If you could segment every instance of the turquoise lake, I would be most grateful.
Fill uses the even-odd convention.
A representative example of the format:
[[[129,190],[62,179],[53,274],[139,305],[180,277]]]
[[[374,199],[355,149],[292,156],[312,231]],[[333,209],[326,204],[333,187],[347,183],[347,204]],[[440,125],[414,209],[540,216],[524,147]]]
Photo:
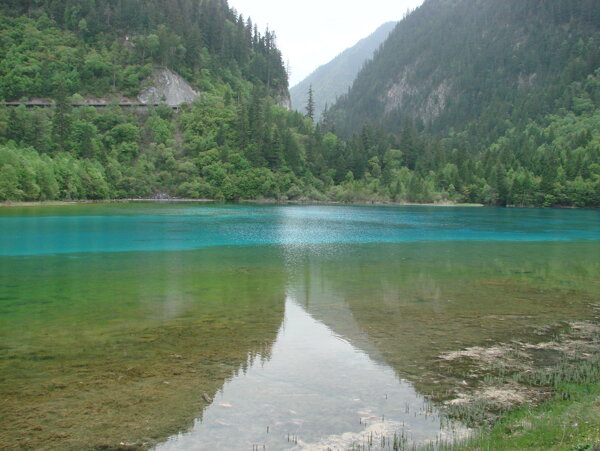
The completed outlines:
[[[446,368],[440,356],[466,348],[520,340],[542,340],[541,331],[591,319],[600,301],[600,211],[442,207],[225,205],[184,203],[134,203],[0,208],[0,397],[0,448],[73,449],[115,449],[123,443],[138,449],[178,450],[251,449],[345,449],[396,438],[409,445],[464,438],[470,431],[465,425],[447,418],[441,406],[457,394],[464,379]]]
[[[310,244],[445,241],[583,241],[600,239],[600,212],[591,210],[562,210],[414,207],[260,206],[223,206],[156,204],[100,205],[70,207],[14,208],[1,212],[2,234],[0,238],[0,255],[34,255],[64,253],[166,250],[191,250],[210,246],[249,245],[306,245]]]

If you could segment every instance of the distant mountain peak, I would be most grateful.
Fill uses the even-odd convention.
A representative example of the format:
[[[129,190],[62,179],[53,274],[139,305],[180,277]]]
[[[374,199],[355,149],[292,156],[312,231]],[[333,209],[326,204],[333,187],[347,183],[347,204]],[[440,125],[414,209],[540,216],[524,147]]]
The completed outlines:
[[[373,57],[374,53],[386,39],[397,23],[392,21],[382,25],[374,32],[351,47],[345,50],[328,63],[319,67],[305,79],[290,89],[293,109],[302,112],[306,109],[308,90],[312,85],[315,105],[315,119],[318,120],[327,105],[332,105],[340,95],[344,95],[367,60]]]

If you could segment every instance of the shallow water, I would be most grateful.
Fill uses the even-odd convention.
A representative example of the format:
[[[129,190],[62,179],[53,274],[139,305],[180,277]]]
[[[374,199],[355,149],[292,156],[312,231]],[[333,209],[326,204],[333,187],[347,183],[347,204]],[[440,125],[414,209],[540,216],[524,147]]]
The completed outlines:
[[[441,399],[456,381],[441,374],[438,354],[470,346],[537,337],[538,327],[591,318],[591,306],[600,302],[600,211],[522,210],[474,208],[295,206],[223,206],[184,204],[133,204],[0,209],[0,397],[0,448],[16,443],[21,446],[74,449],[131,442],[160,443],[159,449],[294,449],[340,448],[363,443],[373,435],[402,436],[414,443],[465,433],[460,425],[448,424],[425,398]]]
[[[251,449],[253,445],[258,448],[281,449],[288,447],[323,449],[344,449],[356,445],[368,445],[369,441],[379,443],[382,437],[407,437],[414,443],[424,443],[432,439],[460,437],[466,430],[457,425],[446,425],[409,383],[403,380],[388,366],[372,360],[367,353],[356,348],[342,336],[338,335],[323,323],[313,318],[291,298],[286,301],[285,319],[268,361],[256,361],[245,371],[228,380],[191,431],[175,436],[156,449],[163,450],[214,450],[217,443],[220,449]]]

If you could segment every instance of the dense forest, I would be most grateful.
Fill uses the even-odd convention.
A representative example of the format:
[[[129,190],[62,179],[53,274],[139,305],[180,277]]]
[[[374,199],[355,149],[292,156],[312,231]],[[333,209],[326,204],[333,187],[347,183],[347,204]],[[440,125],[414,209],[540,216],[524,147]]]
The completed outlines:
[[[66,94],[103,95],[111,91],[135,94],[141,82],[153,65],[167,66],[202,89],[211,90],[211,81],[221,80],[231,85],[234,90],[242,89],[236,84],[241,79],[265,86],[274,92],[287,93],[287,76],[281,60],[281,53],[276,47],[274,34],[268,30],[262,35],[250,19],[246,20],[221,0],[183,0],[179,1],[157,0],[0,0],[2,33],[0,40],[0,98],[15,100],[22,97],[57,96],[62,89]]]
[[[598,36],[600,5],[595,1],[540,2],[536,0],[497,2],[490,0],[429,0],[400,23],[372,61],[364,67],[348,94],[316,123],[309,113],[291,112],[280,106],[288,97],[288,81],[274,31],[259,32],[251,20],[240,15],[223,0],[85,0],[0,0],[0,99],[19,102],[35,98],[52,99],[53,108],[0,107],[0,201],[71,199],[147,198],[159,195],[225,200],[258,199],[360,202],[469,202],[493,205],[600,206],[600,48]],[[155,67],[168,67],[181,75],[201,93],[198,100],[175,111],[165,105],[138,110],[119,107],[116,99],[136,97]],[[422,82],[392,108],[379,101],[392,82],[398,92],[422,78]],[[107,108],[73,107],[83,98],[108,98]],[[440,93],[439,85],[448,86],[444,103],[431,108],[431,92]],[[399,52],[397,44],[409,34],[414,38]]]
[[[260,32],[250,19],[242,18],[222,0],[143,1],[2,1],[0,21],[0,98],[10,101],[39,97],[55,99],[54,109],[0,108],[0,200],[93,199],[152,196],[158,194],[226,199],[312,195],[315,183],[306,164],[314,126],[300,114],[290,113],[276,105],[281,98],[287,98],[287,76],[273,31]],[[177,113],[166,107],[151,108],[146,111],[128,111],[115,104],[101,111],[91,107],[71,108],[72,104],[85,97],[116,97],[137,95],[154,66],[173,68],[203,93],[199,101]]]
[[[404,19],[358,75],[348,93],[327,112],[324,120],[329,129],[348,139],[364,126],[365,130],[381,129],[382,134],[393,134],[392,147],[403,151],[402,165],[414,172],[427,189],[421,188],[422,200],[432,200],[428,192],[445,192],[452,199],[498,205],[599,205],[598,165],[600,160],[598,109],[600,98],[600,3],[593,0],[544,1],[538,0],[429,0]],[[371,157],[385,165],[385,157],[373,150],[362,156],[355,173],[361,175]]]

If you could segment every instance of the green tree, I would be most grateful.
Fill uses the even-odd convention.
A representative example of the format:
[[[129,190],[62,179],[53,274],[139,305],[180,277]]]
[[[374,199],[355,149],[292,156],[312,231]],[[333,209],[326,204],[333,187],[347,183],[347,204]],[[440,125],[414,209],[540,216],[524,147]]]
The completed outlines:
[[[314,102],[314,95],[312,85],[309,88],[307,96],[306,117],[310,119],[310,120],[314,120],[315,105]]]

